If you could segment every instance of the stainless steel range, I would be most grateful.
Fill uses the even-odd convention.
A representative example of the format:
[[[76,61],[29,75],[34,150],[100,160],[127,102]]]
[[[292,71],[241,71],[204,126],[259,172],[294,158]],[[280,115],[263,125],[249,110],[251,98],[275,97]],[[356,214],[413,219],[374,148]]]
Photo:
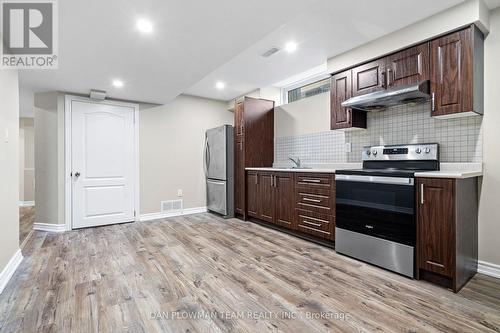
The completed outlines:
[[[439,170],[439,146],[435,144],[398,145],[365,147],[362,154],[363,168],[358,170],[337,170],[336,175],[336,222],[335,245],[337,252],[365,261],[410,277],[414,277],[414,264],[416,236],[415,207],[415,185],[414,176],[415,172]]]

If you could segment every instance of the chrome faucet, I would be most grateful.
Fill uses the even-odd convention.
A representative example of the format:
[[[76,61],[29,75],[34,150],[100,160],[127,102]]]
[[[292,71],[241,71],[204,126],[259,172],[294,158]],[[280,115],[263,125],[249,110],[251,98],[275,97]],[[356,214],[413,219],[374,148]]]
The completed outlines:
[[[299,158],[297,157],[296,159],[289,157],[288,159],[292,161],[295,165],[293,168],[301,168],[301,162]]]

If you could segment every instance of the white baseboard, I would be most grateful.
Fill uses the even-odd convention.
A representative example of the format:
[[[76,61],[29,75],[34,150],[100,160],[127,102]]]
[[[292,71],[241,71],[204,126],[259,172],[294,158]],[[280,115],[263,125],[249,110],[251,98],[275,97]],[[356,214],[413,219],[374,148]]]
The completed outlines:
[[[11,259],[9,261],[5,267],[0,274],[0,294],[2,293],[5,287],[10,280],[13,275],[21,262],[23,259],[23,257],[20,249],[18,249]]]
[[[479,273],[493,277],[498,278],[500,278],[500,265],[490,263],[482,261],[478,261],[478,273]]]
[[[62,232],[66,231],[66,225],[64,224],[53,224],[41,223],[37,223],[35,222],[33,226],[33,229],[38,231],[55,232]]]
[[[174,212],[162,212],[143,214],[140,215],[140,222],[147,221],[161,219],[178,216],[189,215],[194,214],[203,213],[207,212],[207,207],[196,207],[194,208],[187,208],[180,211]]]
[[[22,207],[31,207],[35,206],[35,201],[19,201],[19,206]]]

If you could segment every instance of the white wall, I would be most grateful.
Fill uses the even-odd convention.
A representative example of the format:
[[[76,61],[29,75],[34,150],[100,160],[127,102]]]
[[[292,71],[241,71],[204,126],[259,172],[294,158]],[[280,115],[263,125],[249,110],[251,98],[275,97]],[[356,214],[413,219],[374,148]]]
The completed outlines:
[[[160,212],[160,201],[177,199],[177,189],[183,189],[184,208],[205,207],[205,180],[203,170],[203,160],[204,138],[206,129],[226,124],[233,124],[234,113],[227,111],[227,103],[218,101],[190,96],[181,95],[168,104],[140,111],[140,196],[141,214]]]
[[[34,201],[34,118],[20,118],[19,129],[19,135],[20,139],[19,143],[20,149],[19,153],[20,159],[20,166],[19,170],[20,174],[19,189],[19,201]]]
[[[500,97],[499,93],[500,85],[500,8],[491,12],[490,23],[490,33],[486,39],[485,44],[485,110],[483,124],[483,135],[484,145],[483,149],[484,159],[484,174],[481,192],[479,212],[479,256],[480,260],[500,265],[500,220],[498,208],[499,204],[500,184],[500,133],[499,129],[500,123]]]
[[[0,196],[0,210],[1,214],[0,223],[0,273],[4,269],[6,265],[19,248],[19,212],[18,208],[19,192],[18,182],[19,180],[19,97],[18,72],[13,70],[0,70],[0,173],[1,177]]]
[[[286,137],[312,133],[322,132],[330,130],[330,93],[323,93],[318,95],[303,99],[292,103],[281,105],[275,109],[275,137]]]

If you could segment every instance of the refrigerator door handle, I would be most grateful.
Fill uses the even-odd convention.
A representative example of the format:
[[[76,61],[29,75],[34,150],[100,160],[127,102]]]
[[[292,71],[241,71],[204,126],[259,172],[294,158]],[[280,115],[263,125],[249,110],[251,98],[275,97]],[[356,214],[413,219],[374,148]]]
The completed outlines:
[[[205,141],[204,159],[204,170],[205,176],[208,176],[209,158],[209,150],[208,139],[206,136]]]

